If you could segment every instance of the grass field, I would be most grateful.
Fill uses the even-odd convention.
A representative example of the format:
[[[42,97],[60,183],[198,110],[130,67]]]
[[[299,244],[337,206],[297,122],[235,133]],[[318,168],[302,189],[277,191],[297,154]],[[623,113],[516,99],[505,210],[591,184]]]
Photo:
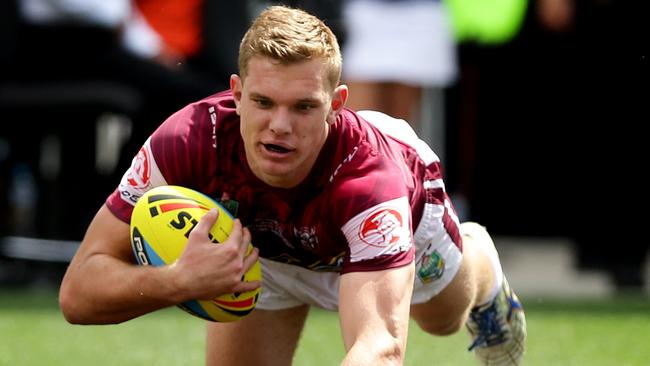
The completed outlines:
[[[38,366],[115,365],[202,365],[204,349],[204,322],[175,308],[166,309],[119,325],[101,326],[75,326],[67,324],[60,314],[56,300],[56,294],[51,291],[0,290],[0,365]],[[565,300],[534,298],[523,299],[528,321],[529,340],[525,365],[582,366],[645,366],[650,365],[650,299],[638,297],[628,297],[615,300]],[[338,365],[344,353],[336,314],[312,310],[294,364],[311,366]],[[468,338],[464,331],[451,337],[433,338],[422,332],[412,323],[405,365],[474,365],[473,356],[465,350],[468,344]]]

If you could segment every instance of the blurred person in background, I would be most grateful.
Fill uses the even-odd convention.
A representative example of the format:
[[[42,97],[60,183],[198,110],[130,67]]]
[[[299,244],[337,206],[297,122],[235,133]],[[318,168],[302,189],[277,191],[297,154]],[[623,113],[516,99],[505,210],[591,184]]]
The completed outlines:
[[[357,110],[370,109],[384,112],[395,117],[409,121],[416,131],[444,157],[444,89],[455,80],[457,72],[455,42],[448,12],[442,1],[436,0],[350,0],[343,3],[343,17],[347,38],[342,50],[345,61],[343,78],[352,91],[348,103],[350,107]]]
[[[575,241],[578,266],[583,269],[600,270],[608,274],[617,290],[640,289],[647,285],[644,271],[648,250],[647,241],[637,239],[630,228],[640,227],[639,217],[633,213],[643,192],[638,185],[642,180],[637,175],[643,142],[636,140],[643,134],[636,128],[648,119],[648,113],[640,107],[648,94],[648,41],[647,2],[627,3],[604,0],[583,1],[567,0],[535,0],[528,3],[521,28],[512,38],[500,43],[471,42],[462,44],[460,49],[461,75],[458,89],[453,91],[452,117],[458,122],[449,124],[454,140],[448,174],[449,185],[459,187],[468,199],[471,219],[482,222],[495,233],[518,236],[565,236]],[[461,0],[447,0],[450,5]]]
[[[84,0],[18,0],[19,25],[16,34],[16,51],[11,65],[13,73],[7,76],[9,80],[30,81],[56,81],[102,79],[128,84],[147,97],[157,98],[159,108],[162,101],[172,101],[174,105],[167,108],[173,109],[186,102],[215,89],[215,84],[177,69],[175,60],[165,43],[159,42],[160,36],[146,21],[129,0],[110,1]]]
[[[54,190],[53,201],[36,195],[40,206],[47,205],[54,210],[59,197],[84,196],[90,204],[101,200],[90,186],[102,183],[95,166],[96,148],[103,138],[99,120],[105,111],[118,105],[115,112],[125,113],[125,124],[121,124],[125,154],[131,156],[137,147],[129,144],[129,130],[133,140],[139,141],[173,111],[190,101],[208,95],[226,86],[182,67],[181,58],[170,49],[130,0],[109,1],[83,0],[9,0],[9,12],[2,15],[11,21],[12,29],[3,33],[7,38],[7,56],[2,59],[3,108],[19,110],[22,122],[33,121],[38,127],[29,134],[22,132],[20,124],[6,137],[7,157],[2,169],[7,173],[7,181],[3,183],[3,196],[9,196],[15,169],[20,168],[21,176],[34,176],[37,190]],[[80,223],[79,231],[69,224],[64,234],[61,223],[41,224],[46,228],[21,230],[21,234],[63,236],[67,239],[80,239],[84,223],[92,214],[82,204],[58,209],[59,215],[47,214]],[[46,183],[40,178],[45,168],[54,178]],[[16,235],[10,225],[4,232]],[[121,150],[119,144],[109,145],[114,150]],[[86,184],[77,184],[81,176]],[[3,199],[3,205],[12,204]],[[31,105],[30,95],[35,96]],[[76,134],[66,133],[74,129]],[[53,222],[61,219],[46,219]]]

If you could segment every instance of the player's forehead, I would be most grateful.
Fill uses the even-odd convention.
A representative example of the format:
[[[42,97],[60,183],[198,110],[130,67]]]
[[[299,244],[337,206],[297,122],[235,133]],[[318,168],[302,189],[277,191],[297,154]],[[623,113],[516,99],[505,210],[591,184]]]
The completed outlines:
[[[258,57],[251,59],[246,77],[243,81],[245,91],[251,96],[265,97],[271,99],[282,99],[312,101],[323,101],[327,99],[329,86],[324,63],[319,60],[312,60],[295,63],[284,63],[265,57]]]

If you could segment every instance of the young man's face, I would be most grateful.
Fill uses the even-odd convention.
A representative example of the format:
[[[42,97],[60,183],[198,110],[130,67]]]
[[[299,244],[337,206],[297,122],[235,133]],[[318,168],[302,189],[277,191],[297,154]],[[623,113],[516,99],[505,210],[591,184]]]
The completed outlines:
[[[241,120],[241,131],[248,163],[255,175],[263,181],[274,187],[289,188],[296,186],[309,174],[329,133],[329,124],[334,122],[337,114],[342,108],[347,97],[347,87],[339,86],[332,92],[326,77],[326,65],[323,59],[316,59],[289,65],[283,65],[270,58],[262,57],[254,57],[249,62],[247,75],[244,81],[237,75],[232,75],[230,83]]]

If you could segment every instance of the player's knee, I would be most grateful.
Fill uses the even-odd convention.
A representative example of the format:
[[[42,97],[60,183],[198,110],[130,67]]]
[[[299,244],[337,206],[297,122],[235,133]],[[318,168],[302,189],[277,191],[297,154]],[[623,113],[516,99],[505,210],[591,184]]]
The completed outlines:
[[[441,304],[422,304],[422,306],[416,307],[412,307],[412,317],[423,331],[436,336],[445,336],[453,334],[459,331],[463,326],[467,317],[467,312],[459,307],[449,306],[445,306]]]
[[[452,319],[436,319],[416,320],[416,322],[423,331],[432,335],[441,336],[445,336],[454,334],[460,330],[464,324],[464,319],[456,318]]]
[[[465,324],[469,311],[471,301],[471,297],[462,278],[463,271],[461,270],[452,283],[441,293],[424,303],[413,305],[411,308],[411,316],[422,330],[430,334],[440,336],[444,336],[453,334],[459,331]]]

